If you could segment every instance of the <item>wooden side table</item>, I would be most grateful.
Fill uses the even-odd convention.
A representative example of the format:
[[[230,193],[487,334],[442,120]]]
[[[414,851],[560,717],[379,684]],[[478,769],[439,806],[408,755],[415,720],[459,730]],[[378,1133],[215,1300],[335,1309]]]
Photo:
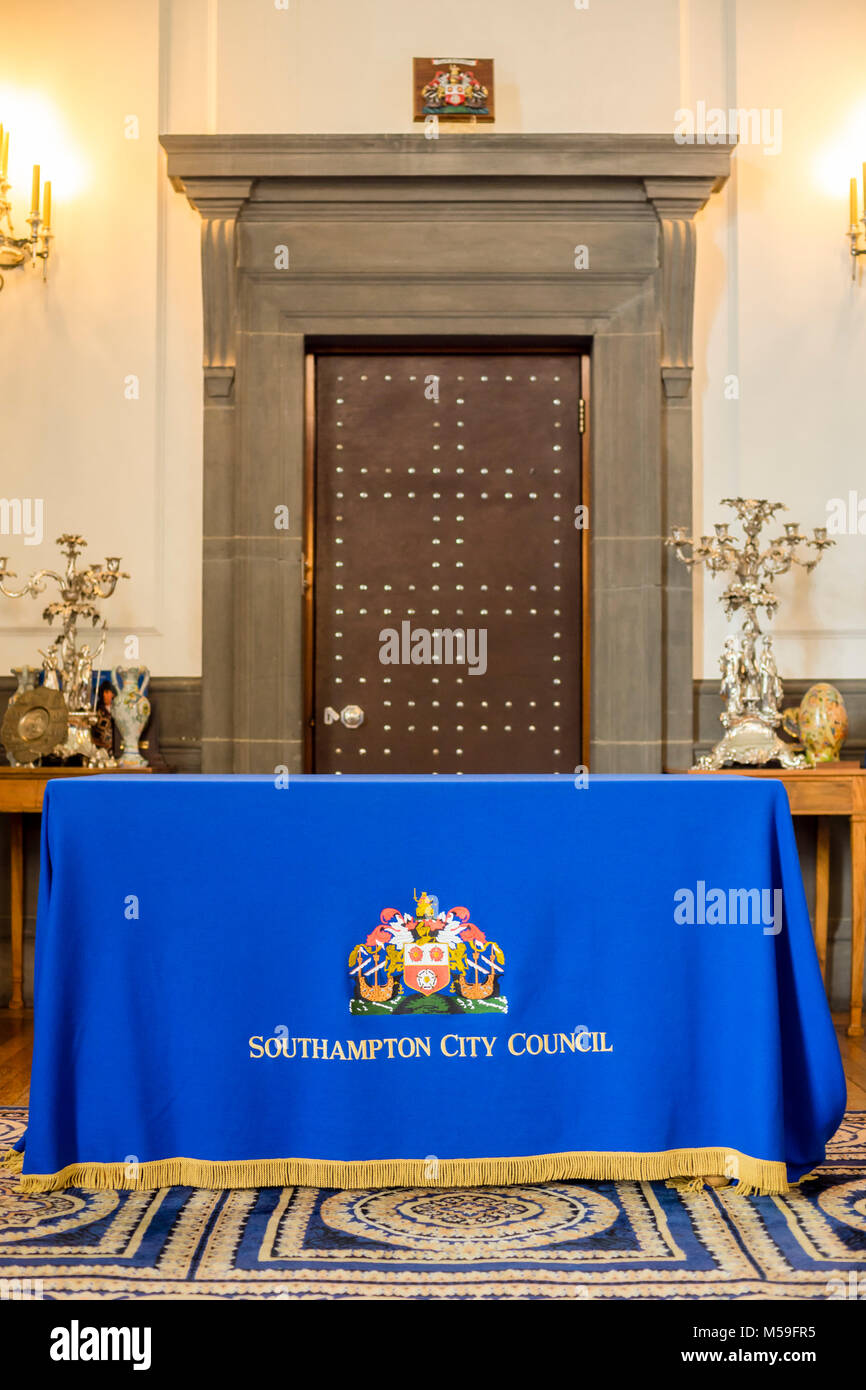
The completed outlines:
[[[23,814],[41,812],[46,783],[52,779],[124,773],[150,773],[151,767],[138,768],[124,767],[110,768],[16,767],[0,766],[0,813],[8,813],[10,826],[11,996],[8,1007],[12,1012],[23,1009],[24,856],[23,851]]]
[[[826,982],[826,961],[829,900],[829,816],[845,815],[849,818],[852,874],[852,930],[849,1037],[861,1037],[865,1033],[862,1024],[864,949],[866,942],[866,769],[855,762],[838,762],[809,768],[789,770],[784,769],[732,767],[709,773],[694,769],[700,775],[733,775],[776,778],[785,786],[793,815],[809,815],[818,817],[816,875],[815,939],[822,975]]]

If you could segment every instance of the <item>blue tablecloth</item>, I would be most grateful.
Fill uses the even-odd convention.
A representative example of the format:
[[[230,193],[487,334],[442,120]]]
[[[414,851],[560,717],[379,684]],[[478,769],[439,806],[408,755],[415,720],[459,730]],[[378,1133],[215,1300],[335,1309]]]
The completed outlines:
[[[45,798],[36,950],[35,1051],[22,1181],[25,1187],[320,1184],[338,1186],[728,1175],[748,1190],[781,1191],[819,1161],[844,1111],[845,1079],[814,950],[787,800],[778,782],[733,777],[591,778],[588,787],[564,777],[295,778],[118,776],[49,782]]]

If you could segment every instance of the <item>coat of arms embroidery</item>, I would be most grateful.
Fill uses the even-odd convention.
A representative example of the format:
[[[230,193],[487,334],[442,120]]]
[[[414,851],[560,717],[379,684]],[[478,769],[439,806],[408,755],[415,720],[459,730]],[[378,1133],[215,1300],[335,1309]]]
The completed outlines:
[[[437,898],[424,891],[415,898],[415,914],[392,908],[382,909],[379,922],[363,941],[354,946],[349,957],[349,973],[355,987],[349,1012],[357,1014],[507,1012],[507,1000],[501,992],[500,980],[506,960],[502,948],[472,921],[469,909],[463,905],[440,911]]]
[[[435,114],[455,109],[484,116],[490,115],[487,102],[488,88],[479,81],[474,70],[462,66],[459,62],[449,61],[435,73],[422,89],[423,114]]]

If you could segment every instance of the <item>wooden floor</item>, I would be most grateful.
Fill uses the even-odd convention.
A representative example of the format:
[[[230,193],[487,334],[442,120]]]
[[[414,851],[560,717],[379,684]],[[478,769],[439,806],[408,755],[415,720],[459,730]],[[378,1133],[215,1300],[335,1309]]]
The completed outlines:
[[[0,1105],[26,1105],[29,1097],[29,1082],[33,1029],[32,1014],[16,1017],[0,1010]],[[847,1016],[835,1014],[834,1018],[848,1085],[848,1109],[866,1110],[866,1038],[851,1039],[846,1036]]]
[[[5,1011],[0,1011],[0,1105],[26,1105],[29,1098],[29,1082],[33,1035],[33,1021],[32,1012],[22,1017],[16,1017]]]

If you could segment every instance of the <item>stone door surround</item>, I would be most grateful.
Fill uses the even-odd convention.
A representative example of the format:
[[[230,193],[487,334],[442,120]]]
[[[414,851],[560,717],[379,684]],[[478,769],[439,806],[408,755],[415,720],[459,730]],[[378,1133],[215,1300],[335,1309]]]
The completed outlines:
[[[590,766],[597,772],[650,772],[691,763],[693,739],[690,575],[660,544],[670,525],[692,517],[691,375],[696,213],[727,178],[731,151],[725,146],[677,145],[671,135],[498,135],[471,131],[445,135],[163,135],[169,180],[201,213],[204,340],[203,770],[245,772],[303,766],[304,349],[317,342],[592,343],[590,548],[591,656]],[[289,530],[274,530],[275,507],[288,507]]]

